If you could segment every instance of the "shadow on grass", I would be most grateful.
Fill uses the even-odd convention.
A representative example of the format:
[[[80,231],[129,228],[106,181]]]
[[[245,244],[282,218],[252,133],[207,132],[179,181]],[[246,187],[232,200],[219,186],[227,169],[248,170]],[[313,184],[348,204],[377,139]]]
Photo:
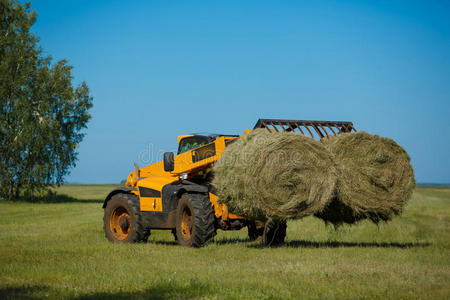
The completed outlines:
[[[333,241],[316,241],[298,240],[294,240],[283,243],[285,244],[274,246],[269,246],[272,248],[344,248],[356,247],[363,248],[398,248],[403,249],[408,248],[429,247],[431,243],[416,243],[380,242],[355,242]],[[268,248],[268,246],[261,245],[260,243],[251,241],[247,238],[222,238],[220,239],[216,239],[210,244],[223,245],[244,244],[248,247],[253,248]],[[179,246],[178,241],[162,241],[155,240],[147,242],[150,244],[173,246]]]
[[[223,238],[215,240],[214,241],[213,243],[219,245],[235,244],[252,243],[249,239],[250,238],[241,238],[235,237],[237,238]]]
[[[84,295],[73,299],[81,300],[100,299],[183,299],[202,298],[206,296],[211,296],[216,294],[208,284],[199,282],[198,280],[193,281],[184,284],[177,284],[173,283],[159,284],[141,291],[129,292],[105,293],[96,293]]]
[[[42,296],[39,296],[40,293],[45,293],[49,290],[47,286],[14,286],[12,287],[4,287],[0,288],[0,299],[27,299],[31,300],[38,299],[42,299]]]
[[[289,241],[281,245],[274,247],[305,248],[339,248],[341,247],[346,248],[350,247],[369,248],[408,248],[427,247],[431,245],[431,243],[415,243],[379,242],[354,242],[332,241],[315,241],[297,240]],[[265,248],[261,245],[256,244],[252,245],[249,245],[249,247],[260,248]]]
[[[103,200],[81,200],[70,196],[65,194],[58,194],[54,192],[50,191],[45,194],[41,195],[34,195],[24,196],[19,199],[20,202],[37,203],[103,203]]]
[[[249,243],[250,241],[249,239],[229,238],[221,238],[223,239],[216,240],[216,239],[209,243],[213,244],[220,245],[232,244]],[[174,241],[153,240],[150,240],[149,239],[148,244],[160,245],[171,246],[179,246],[181,247],[177,241],[173,240]]]
[[[175,241],[164,241],[154,240],[150,240],[152,241],[148,241],[148,244],[162,245],[171,246],[175,246],[179,245],[177,241],[173,240]]]
[[[177,282],[172,282],[157,284],[149,288],[138,291],[123,292],[101,292],[85,294],[80,296],[62,295],[60,294],[64,291],[54,290],[46,286],[35,286],[29,287],[21,286],[0,288],[0,299],[31,299],[29,300],[48,298],[61,298],[82,300],[99,299],[184,299],[199,298],[216,294],[214,290],[207,284],[195,279],[191,279],[185,283]]]

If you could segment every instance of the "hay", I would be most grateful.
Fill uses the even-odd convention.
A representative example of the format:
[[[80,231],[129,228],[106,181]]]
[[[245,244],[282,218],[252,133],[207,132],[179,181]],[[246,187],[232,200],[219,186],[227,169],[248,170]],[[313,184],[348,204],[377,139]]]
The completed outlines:
[[[312,139],[296,133],[270,132],[265,129],[258,129],[229,145],[213,168],[214,176],[213,185],[217,190],[220,202],[226,204],[231,212],[238,214],[250,219],[258,220],[299,218],[310,215],[324,208],[331,198],[335,189],[336,179],[336,169],[328,151],[322,144]]]
[[[414,173],[409,157],[405,150],[394,141],[390,139],[362,132],[341,134],[324,140],[324,144],[332,154],[338,170],[338,178],[336,195],[323,211],[315,214],[319,218],[337,225],[344,223],[354,223],[362,219],[369,219],[375,223],[391,220],[393,216],[401,214],[403,208],[410,197],[415,184]]]

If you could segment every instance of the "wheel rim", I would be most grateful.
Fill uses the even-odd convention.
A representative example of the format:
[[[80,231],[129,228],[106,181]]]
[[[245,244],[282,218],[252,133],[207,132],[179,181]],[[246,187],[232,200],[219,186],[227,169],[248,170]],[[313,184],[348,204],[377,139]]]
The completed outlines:
[[[187,207],[186,206],[183,210],[181,220],[181,232],[184,239],[186,240],[190,239],[192,232],[192,214],[189,208]]]
[[[111,212],[110,221],[110,228],[112,233],[117,240],[123,240],[128,237],[128,236],[132,222],[131,223],[131,218],[127,210],[123,207],[117,207]]]

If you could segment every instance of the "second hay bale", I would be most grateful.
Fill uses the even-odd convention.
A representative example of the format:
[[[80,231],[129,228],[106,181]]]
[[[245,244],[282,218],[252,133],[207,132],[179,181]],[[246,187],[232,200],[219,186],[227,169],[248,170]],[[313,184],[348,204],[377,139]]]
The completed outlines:
[[[336,195],[326,207],[315,215],[325,221],[338,225],[342,223],[353,223],[362,219],[369,219],[375,223],[390,220],[393,216],[401,213],[415,186],[414,173],[409,157],[405,150],[394,141],[390,139],[362,132],[339,134],[323,141],[325,145],[333,155],[338,171],[338,178]]]

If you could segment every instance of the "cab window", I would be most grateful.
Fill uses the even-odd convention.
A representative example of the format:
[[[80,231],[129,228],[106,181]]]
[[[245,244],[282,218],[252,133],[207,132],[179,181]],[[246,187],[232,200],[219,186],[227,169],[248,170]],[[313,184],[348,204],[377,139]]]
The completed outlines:
[[[210,142],[208,137],[204,136],[193,136],[191,137],[187,137],[181,140],[179,146],[178,150],[178,154],[180,154],[202,146],[207,144]]]

